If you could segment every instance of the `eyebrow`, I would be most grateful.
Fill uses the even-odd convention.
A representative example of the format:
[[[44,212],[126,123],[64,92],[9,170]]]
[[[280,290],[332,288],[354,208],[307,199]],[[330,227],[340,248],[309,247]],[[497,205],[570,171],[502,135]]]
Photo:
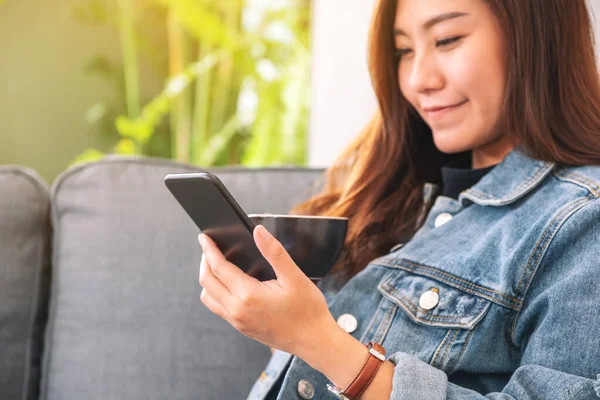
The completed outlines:
[[[449,13],[444,13],[434,17],[425,22],[423,26],[426,30],[439,23],[449,20],[469,15],[468,13],[460,12],[447,12]],[[394,35],[397,36],[401,35],[408,36],[403,30],[398,28],[394,28]]]

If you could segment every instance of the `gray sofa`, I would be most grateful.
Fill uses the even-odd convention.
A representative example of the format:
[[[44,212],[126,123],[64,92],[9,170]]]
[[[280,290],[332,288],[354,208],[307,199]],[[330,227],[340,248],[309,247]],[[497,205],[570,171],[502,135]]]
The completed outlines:
[[[193,167],[155,159],[109,157],[100,162],[73,167],[65,172],[49,187],[31,170],[13,166],[0,167],[0,399],[85,400],[102,399],[244,399],[270,357],[269,348],[239,333],[226,322],[210,312],[199,300],[198,268],[201,254],[197,241],[198,230],[165,188],[162,179],[167,173],[199,171]],[[247,213],[285,213],[296,203],[316,193],[323,170],[298,168],[260,169],[229,167],[211,169],[231,191]]]

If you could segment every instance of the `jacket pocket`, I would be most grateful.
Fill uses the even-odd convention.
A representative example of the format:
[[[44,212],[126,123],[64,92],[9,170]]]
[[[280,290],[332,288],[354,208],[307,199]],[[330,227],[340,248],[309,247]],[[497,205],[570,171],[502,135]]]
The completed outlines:
[[[435,279],[401,270],[395,270],[383,278],[377,288],[382,297],[377,312],[363,338],[364,341],[374,340],[383,344],[389,355],[397,351],[406,352],[448,373],[452,372],[460,360],[478,324],[484,317],[493,303],[487,299],[445,284]]]
[[[385,278],[378,286],[379,292],[387,299],[400,307],[415,323],[433,327],[460,329],[471,329],[483,318],[492,303],[483,298],[444,284],[431,278],[413,274],[403,271],[398,271]],[[423,308],[420,304],[421,302],[428,307]]]

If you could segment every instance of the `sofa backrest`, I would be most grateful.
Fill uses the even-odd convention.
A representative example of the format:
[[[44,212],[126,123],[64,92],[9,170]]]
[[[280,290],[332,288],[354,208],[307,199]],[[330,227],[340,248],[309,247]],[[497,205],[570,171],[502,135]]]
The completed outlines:
[[[40,361],[43,330],[46,318],[50,267],[49,263],[50,219],[50,198],[47,186],[37,174],[29,169],[13,166],[1,166],[0,171],[0,399],[37,399],[40,374]]]
[[[239,333],[225,321],[210,312],[199,299],[198,268],[202,255],[197,240],[198,230],[165,187],[162,179],[169,173],[199,171],[195,168],[160,160],[111,158],[103,161],[70,169],[55,182],[52,191],[52,218],[54,226],[53,267],[49,321],[46,336],[41,399],[46,400],[117,399],[244,399],[270,357],[269,348]],[[313,194],[317,187],[313,185],[323,170],[282,168],[278,169],[229,168],[210,169],[220,178],[247,213],[286,213],[294,203]]]

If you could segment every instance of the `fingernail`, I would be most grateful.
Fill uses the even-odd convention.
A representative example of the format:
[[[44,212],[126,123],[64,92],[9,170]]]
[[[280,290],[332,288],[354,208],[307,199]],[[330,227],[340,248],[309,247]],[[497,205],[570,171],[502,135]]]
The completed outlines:
[[[258,232],[259,236],[264,240],[268,240],[270,238],[271,234],[263,227],[265,226],[259,225]]]
[[[198,235],[198,239],[200,244],[202,247],[203,249],[205,246],[205,239],[203,234],[202,233]]]

